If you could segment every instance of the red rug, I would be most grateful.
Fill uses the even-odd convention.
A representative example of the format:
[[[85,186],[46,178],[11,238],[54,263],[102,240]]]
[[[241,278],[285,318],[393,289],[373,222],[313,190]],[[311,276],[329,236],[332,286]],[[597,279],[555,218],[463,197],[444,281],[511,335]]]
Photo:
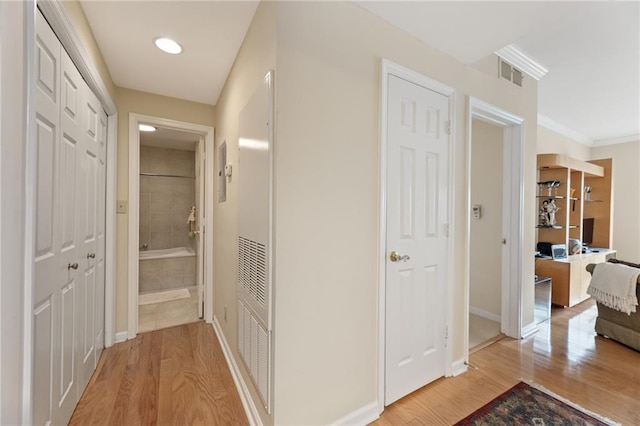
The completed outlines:
[[[525,383],[521,382],[512,388],[455,424],[465,426],[470,425],[477,426],[522,425],[545,426],[549,425],[576,426],[586,426],[615,425],[615,423],[594,414],[584,412],[548,394]]]

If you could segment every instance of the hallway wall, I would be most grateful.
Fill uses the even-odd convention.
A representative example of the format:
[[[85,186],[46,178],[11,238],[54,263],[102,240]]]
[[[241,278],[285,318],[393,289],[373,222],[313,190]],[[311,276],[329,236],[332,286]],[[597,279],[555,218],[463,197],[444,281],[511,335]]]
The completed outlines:
[[[465,287],[464,283],[466,210],[466,140],[467,94],[476,97],[525,118],[524,177],[523,325],[533,324],[533,258],[525,254],[534,248],[537,81],[527,78],[522,89],[497,77],[498,59],[494,56],[468,67],[349,2],[278,2],[277,37],[276,240],[276,280],[275,421],[279,424],[327,424],[347,420],[357,410],[369,412],[378,408],[378,300],[379,158],[380,58],[386,58],[456,88],[455,144],[453,148],[454,234],[449,238],[454,250],[454,269],[450,288],[454,305],[450,334],[454,362],[464,358]]]
[[[217,125],[215,143],[217,157],[217,150],[226,140],[227,150],[227,162],[233,164],[233,177],[227,182],[226,202],[214,201],[214,231],[216,236],[214,240],[214,315],[220,324],[238,365],[242,372],[245,382],[250,383],[251,378],[237,355],[237,312],[236,291],[238,268],[238,198],[237,177],[242,171],[242,165],[238,163],[238,144],[239,114],[263,80],[268,71],[276,68],[276,2],[261,2],[257,10],[216,106],[215,121]],[[264,424],[273,424],[273,416],[269,416],[259,403],[255,403]],[[248,385],[255,402],[260,400],[257,393],[253,392],[252,386]],[[279,76],[276,69],[275,76],[275,86],[277,89]],[[217,160],[215,174],[219,173]],[[277,136],[274,149],[278,149]]]
[[[24,23],[26,14],[26,5],[22,2],[0,2],[0,98],[0,280],[0,378],[0,424],[22,424],[21,415],[23,386],[22,381],[23,363],[25,359],[23,347],[24,284],[25,280],[24,265],[26,200],[25,191],[26,101],[24,94],[26,90],[26,53],[22,47],[26,44]]]

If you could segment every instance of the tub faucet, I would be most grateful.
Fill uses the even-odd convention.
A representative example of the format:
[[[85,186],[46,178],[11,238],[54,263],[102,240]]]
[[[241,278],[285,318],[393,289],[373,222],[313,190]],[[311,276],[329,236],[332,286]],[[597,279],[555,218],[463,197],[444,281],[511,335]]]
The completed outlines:
[[[147,250],[148,248],[148,244],[144,244],[140,246],[139,249],[142,250]]]

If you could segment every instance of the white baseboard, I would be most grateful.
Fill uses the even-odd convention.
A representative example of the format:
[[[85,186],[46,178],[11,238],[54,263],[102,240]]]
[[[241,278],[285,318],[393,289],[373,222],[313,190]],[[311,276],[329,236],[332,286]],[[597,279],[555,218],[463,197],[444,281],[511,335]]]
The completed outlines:
[[[452,367],[452,376],[455,377],[459,375],[467,372],[468,368],[466,364],[464,359],[460,359],[458,360],[453,362]]]
[[[521,339],[525,339],[525,338],[529,337],[539,331],[539,330],[536,323],[534,322],[533,322],[522,328],[521,333]]]
[[[468,311],[472,314],[491,320],[496,322],[501,323],[501,316],[480,309],[475,307],[470,306]]]
[[[332,423],[335,426],[364,426],[378,419],[379,417],[379,407],[377,401],[368,404],[346,415]]]
[[[115,335],[115,343],[126,342],[124,341],[128,340],[128,333],[127,331],[123,331],[121,332],[117,332]]]
[[[240,397],[241,401],[250,424],[251,425],[262,426],[263,424],[255,404],[234,358],[231,350],[216,316],[214,314],[212,325],[221,347]]]

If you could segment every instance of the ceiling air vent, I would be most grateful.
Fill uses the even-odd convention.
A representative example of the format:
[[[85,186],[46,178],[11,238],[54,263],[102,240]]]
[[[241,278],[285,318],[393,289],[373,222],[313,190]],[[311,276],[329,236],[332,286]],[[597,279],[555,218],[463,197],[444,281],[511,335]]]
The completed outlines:
[[[524,75],[522,71],[514,67],[510,64],[506,62],[501,58],[499,58],[499,71],[500,77],[509,81],[522,88],[522,84],[524,77]]]

